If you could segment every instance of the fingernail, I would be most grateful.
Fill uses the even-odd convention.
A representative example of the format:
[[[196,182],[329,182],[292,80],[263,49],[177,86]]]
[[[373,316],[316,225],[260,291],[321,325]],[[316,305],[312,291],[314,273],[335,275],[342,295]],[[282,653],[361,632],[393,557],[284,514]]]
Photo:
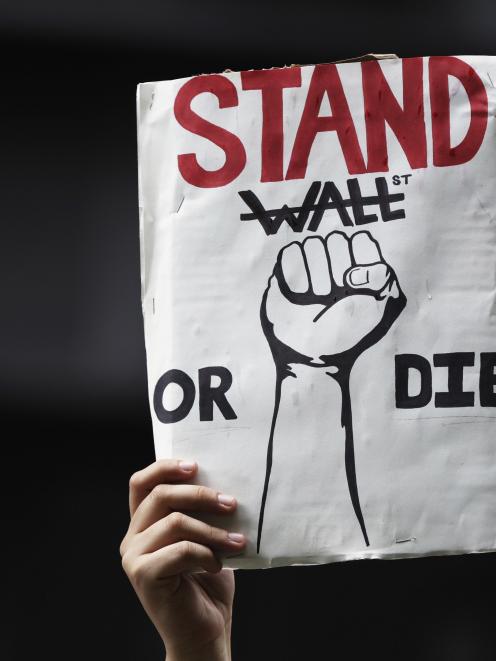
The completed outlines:
[[[226,506],[230,506],[234,505],[235,501],[234,497],[224,494],[218,494],[217,498],[219,503],[220,504]]]
[[[369,283],[369,273],[368,269],[358,268],[353,270],[349,274],[349,279],[350,283],[354,286],[361,286]]]
[[[228,535],[229,540],[238,544],[244,542],[245,538],[244,535],[240,533],[230,532]]]
[[[195,469],[196,465],[195,462],[181,461],[180,460],[179,465],[179,466],[183,471],[187,472],[191,472]]]

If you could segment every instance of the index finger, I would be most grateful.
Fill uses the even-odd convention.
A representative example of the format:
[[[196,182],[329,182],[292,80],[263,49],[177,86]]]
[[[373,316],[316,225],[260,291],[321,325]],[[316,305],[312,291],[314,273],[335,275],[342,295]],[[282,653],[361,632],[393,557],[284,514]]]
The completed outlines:
[[[132,516],[140,504],[144,499],[157,485],[165,483],[176,483],[185,481],[192,478],[197,470],[197,466],[196,462],[173,459],[161,459],[138,471],[131,476],[129,484],[129,503],[130,515]]]
[[[356,265],[366,265],[378,263],[383,261],[378,242],[366,231],[360,231],[353,235],[351,239],[351,246],[352,252]]]

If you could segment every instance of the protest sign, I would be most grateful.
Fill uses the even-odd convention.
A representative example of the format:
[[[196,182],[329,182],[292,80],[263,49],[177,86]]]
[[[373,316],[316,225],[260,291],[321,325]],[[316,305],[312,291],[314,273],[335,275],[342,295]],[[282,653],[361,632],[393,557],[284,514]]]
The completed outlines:
[[[238,568],[494,550],[496,543],[496,155],[495,142],[496,58],[481,56],[437,56],[228,72],[138,86],[138,136],[142,293],[150,400],[157,457],[196,459],[200,468],[198,482],[238,497],[239,511],[229,527],[246,533],[249,543],[245,554],[227,563]]]

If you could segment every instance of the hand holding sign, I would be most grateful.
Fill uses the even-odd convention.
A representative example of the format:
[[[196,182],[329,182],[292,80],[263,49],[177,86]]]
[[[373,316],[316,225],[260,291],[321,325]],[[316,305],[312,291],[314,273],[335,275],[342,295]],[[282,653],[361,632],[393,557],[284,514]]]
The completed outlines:
[[[237,501],[233,497],[191,482],[199,474],[196,462],[165,459],[154,463],[133,475],[130,480],[129,501],[131,518],[129,527],[120,547],[122,565],[142,603],[167,648],[167,659],[223,661],[230,646],[230,628],[234,590],[234,577],[231,570],[222,570],[221,558],[242,551],[246,545],[246,540],[242,534],[211,526],[197,519],[201,512],[230,517],[236,511]]]
[[[287,365],[292,362],[320,366],[350,367],[358,355],[384,336],[403,308],[406,302],[393,269],[384,261],[378,244],[368,232],[358,232],[349,239],[342,232],[333,232],[324,239],[317,237],[307,238],[303,243],[293,242],[280,251],[262,306],[262,324],[276,361]]]

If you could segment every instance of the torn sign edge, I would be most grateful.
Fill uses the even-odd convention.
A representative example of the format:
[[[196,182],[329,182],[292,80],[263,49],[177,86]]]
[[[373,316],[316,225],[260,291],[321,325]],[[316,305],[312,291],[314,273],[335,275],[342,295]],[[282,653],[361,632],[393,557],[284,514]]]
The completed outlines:
[[[319,63],[320,64],[337,64],[354,63],[373,60],[385,60],[390,59],[397,60],[401,58],[396,54],[383,54],[369,53],[363,55],[329,62]],[[308,64],[296,64],[286,65],[279,67],[273,67],[257,69],[248,69],[251,70],[269,70],[283,68],[303,67],[312,66],[316,66],[315,62]],[[226,69],[221,73],[240,73],[240,71],[230,69]],[[210,74],[199,74],[202,75],[212,75]]]
[[[289,558],[283,556],[272,558],[265,558],[263,564],[258,564],[255,558],[238,555],[224,558],[223,567],[236,570],[270,569],[282,567],[299,567],[369,560],[393,561],[398,560],[411,560],[438,557],[453,556],[477,555],[495,553],[495,547],[488,547],[469,549],[438,549],[421,553],[417,551],[393,552],[388,553],[387,549],[392,548],[398,543],[401,547],[402,542],[393,542],[391,547],[376,549],[369,553],[365,552],[333,554],[323,555],[302,556],[301,562],[288,562]],[[413,539],[407,541],[415,543]]]

